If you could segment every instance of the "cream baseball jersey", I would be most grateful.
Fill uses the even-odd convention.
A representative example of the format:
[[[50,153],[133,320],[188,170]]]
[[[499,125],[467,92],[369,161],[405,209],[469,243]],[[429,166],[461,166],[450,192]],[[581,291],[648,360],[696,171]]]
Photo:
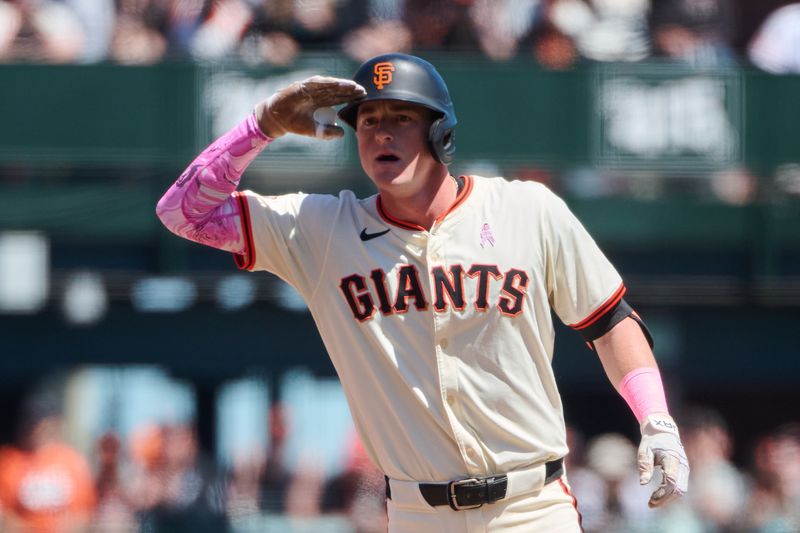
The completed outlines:
[[[522,469],[565,456],[567,450],[561,401],[551,365],[555,341],[551,309],[566,323],[577,329],[586,328],[619,302],[625,290],[619,275],[561,199],[540,184],[464,175],[455,204],[427,230],[393,218],[383,211],[379,195],[359,200],[348,190],[338,196],[295,194],[266,197],[247,191],[238,194],[247,242],[247,256],[236,256],[240,268],[271,271],[295,287],[306,301],[342,383],[356,426],[372,459],[390,478],[434,482]]]

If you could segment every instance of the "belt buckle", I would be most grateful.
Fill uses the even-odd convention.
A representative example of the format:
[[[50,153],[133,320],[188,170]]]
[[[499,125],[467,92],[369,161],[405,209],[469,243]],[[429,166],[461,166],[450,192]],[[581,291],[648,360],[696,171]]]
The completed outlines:
[[[458,511],[463,510],[476,509],[482,507],[484,503],[479,503],[475,505],[467,506],[460,506],[457,501],[456,488],[459,486],[480,485],[481,480],[474,478],[468,478],[470,479],[465,479],[453,481],[448,484],[448,488],[449,504],[452,509]]]

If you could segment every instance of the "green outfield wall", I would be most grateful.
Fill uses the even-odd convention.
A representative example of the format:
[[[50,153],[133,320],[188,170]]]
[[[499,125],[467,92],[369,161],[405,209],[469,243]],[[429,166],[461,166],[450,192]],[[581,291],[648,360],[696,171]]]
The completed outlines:
[[[449,83],[461,124],[458,131],[460,159],[488,159],[503,164],[538,163],[561,168],[586,163],[618,168],[694,172],[741,162],[763,171],[800,158],[800,76],[772,76],[750,69],[695,70],[661,63],[587,64],[566,72],[547,72],[528,59],[496,64],[480,58],[432,57]],[[124,165],[181,165],[223,128],[283,83],[315,73],[348,76],[356,65],[335,56],[307,56],[289,68],[248,68],[238,65],[164,64],[148,67],[105,65],[78,66],[0,65],[0,114],[6,127],[0,131],[0,161],[6,163]],[[312,157],[304,171],[319,174],[331,161]],[[306,150],[289,144],[280,153]],[[331,153],[339,158],[339,147]]]

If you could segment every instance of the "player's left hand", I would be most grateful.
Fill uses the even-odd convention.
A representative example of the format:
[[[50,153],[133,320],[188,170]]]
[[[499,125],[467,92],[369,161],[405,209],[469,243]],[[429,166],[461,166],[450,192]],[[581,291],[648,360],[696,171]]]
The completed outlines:
[[[690,470],[688,460],[681,442],[677,426],[672,418],[665,414],[654,414],[646,417],[641,424],[642,441],[639,447],[637,460],[640,476],[640,483],[644,485],[650,482],[656,467],[661,469],[662,481],[658,488],[653,492],[649,501],[649,507],[658,507],[686,493],[688,486],[688,479]]]

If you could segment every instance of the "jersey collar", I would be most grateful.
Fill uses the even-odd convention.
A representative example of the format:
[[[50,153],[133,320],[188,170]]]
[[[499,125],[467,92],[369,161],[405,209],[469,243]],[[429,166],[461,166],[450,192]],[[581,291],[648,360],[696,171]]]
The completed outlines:
[[[440,222],[464,203],[472,191],[473,187],[473,177],[468,175],[460,176],[458,179],[463,181],[463,186],[454,201],[447,210],[434,221],[435,224]],[[376,202],[377,210],[382,219],[389,224],[408,230],[421,231],[427,231],[427,229],[414,223],[405,221],[394,217],[386,212],[383,207],[380,194],[378,194]]]

